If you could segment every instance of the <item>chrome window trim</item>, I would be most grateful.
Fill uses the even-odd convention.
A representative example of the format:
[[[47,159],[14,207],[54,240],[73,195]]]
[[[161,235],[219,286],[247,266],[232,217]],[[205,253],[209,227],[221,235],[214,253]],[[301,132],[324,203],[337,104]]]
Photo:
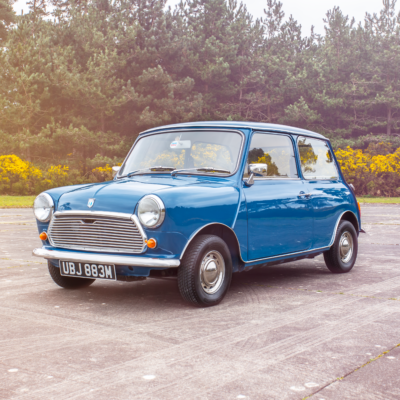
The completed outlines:
[[[304,254],[320,250],[327,250],[333,245],[338,227],[340,222],[342,218],[345,213],[350,212],[357,218],[355,214],[351,210],[347,210],[342,212],[337,221],[332,235],[330,243],[326,246],[301,251],[292,253],[287,253],[279,255],[263,258],[248,261],[244,261],[242,257],[239,241],[234,230],[230,227],[224,224],[220,223],[210,223],[203,226],[197,230],[191,237],[185,246],[180,256],[180,260],[182,260],[183,256],[189,245],[192,240],[196,237],[197,233],[201,231],[204,228],[211,225],[221,225],[225,227],[230,229],[233,233],[235,237],[238,244],[239,253],[240,259],[243,263],[248,264],[255,263],[255,262],[271,260],[273,259]]]
[[[238,172],[242,158],[243,154],[243,150],[245,146],[246,141],[246,137],[244,133],[239,130],[235,129],[219,129],[205,128],[197,129],[193,128],[189,128],[176,131],[177,130],[164,130],[155,132],[143,133],[139,134],[139,136],[137,140],[131,148],[126,157],[121,165],[121,170],[137,143],[143,138],[154,135],[159,134],[168,133],[197,132],[211,131],[226,132],[232,132],[240,134],[242,138],[242,143],[238,155],[238,157],[235,169],[231,174],[212,174],[193,172],[182,173],[181,175],[205,176],[228,177],[234,176]],[[119,176],[119,171],[115,179],[123,179],[124,177]],[[165,172],[152,172],[158,174],[165,174]]]
[[[298,145],[298,140],[305,135],[298,135],[297,139],[296,140],[296,145],[299,157],[301,173],[304,180],[309,181],[327,181],[331,182],[340,180],[340,176],[337,164],[335,158],[333,153],[333,155],[334,165],[336,170],[337,176],[335,179],[330,178],[324,179],[313,178],[311,179],[306,178],[304,174],[302,169],[301,162],[300,151]],[[326,143],[328,140],[312,137],[310,138],[321,141]],[[329,148],[330,152],[331,151],[333,150]]]
[[[219,128],[229,129],[248,129],[256,131],[260,131],[282,133],[293,134],[301,136],[305,136],[322,140],[331,141],[322,135],[315,132],[310,131],[309,133],[298,132],[290,130],[285,129],[267,128],[269,127],[261,128],[258,126],[248,125],[250,126],[243,126],[239,124],[234,127],[231,125],[218,125]],[[178,124],[173,124],[169,128],[164,126],[159,132],[169,131],[173,131],[178,128],[185,129],[185,128],[194,129],[198,129],[180,125]],[[139,135],[145,135],[149,133],[153,133],[161,128],[156,127],[139,133]],[[196,121],[192,125],[196,126]],[[199,129],[205,129],[204,127]],[[318,135],[320,136],[313,136]]]
[[[125,220],[129,220],[133,222],[136,226],[143,241],[143,247],[140,253],[135,254],[142,254],[147,251],[147,236],[140,222],[138,217],[134,214],[123,213],[113,212],[77,210],[78,211],[69,210],[64,211],[58,211],[54,213],[54,217],[66,215],[71,216],[75,215],[79,217],[87,217],[88,219],[92,218],[101,217],[106,217],[117,218]],[[112,249],[102,248],[95,248],[88,246],[70,245],[64,245],[62,248],[74,250],[89,251],[102,251],[106,253],[129,253],[129,251],[123,250]],[[50,233],[54,223],[55,219],[53,217],[46,232]],[[49,234],[48,238],[49,242],[52,246],[57,248],[52,239],[51,234]]]
[[[154,201],[155,201],[158,206],[160,210],[160,218],[156,225],[152,226],[148,226],[141,222],[146,228],[147,229],[155,229],[161,226],[164,221],[166,212],[164,203],[163,202],[157,195],[149,194],[151,195],[146,195],[141,199],[139,201],[137,207],[137,213],[139,213],[139,210],[140,202],[147,198],[149,198]],[[140,217],[135,215],[135,216],[139,222],[140,221]]]
[[[264,177],[266,178],[258,177],[254,177],[254,180],[262,181],[269,180],[278,180],[278,181],[282,180],[284,181],[293,180],[297,181],[302,179],[300,178],[292,178],[274,177]]]
[[[87,262],[109,264],[157,268],[177,268],[180,264],[180,260],[174,259],[165,259],[135,256],[115,255],[110,254],[88,253],[84,253],[78,252],[57,250],[42,248],[38,248],[33,250],[32,254],[37,257],[42,257],[46,259],[51,259],[60,260],[60,259],[78,262]]]
[[[248,145],[251,145],[251,141],[254,135],[258,133],[264,134],[268,134],[269,133],[275,135],[279,135],[288,137],[292,145],[293,153],[293,155],[295,159],[295,164],[298,177],[286,177],[288,178],[282,177],[257,177],[253,176],[255,181],[270,180],[285,180],[283,181],[292,180],[301,180],[296,160],[296,151],[295,144],[297,148],[297,143],[293,144],[293,138],[291,134],[289,133],[282,132],[278,132],[260,131],[258,130],[253,132],[250,139],[250,144]],[[243,174],[242,180],[246,179]],[[246,161],[246,165],[248,165],[247,162],[247,158]]]

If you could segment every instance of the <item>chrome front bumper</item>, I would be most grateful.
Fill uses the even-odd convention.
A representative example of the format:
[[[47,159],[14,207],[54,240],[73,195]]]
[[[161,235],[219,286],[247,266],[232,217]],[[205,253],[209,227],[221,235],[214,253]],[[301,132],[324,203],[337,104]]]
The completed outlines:
[[[42,257],[46,259],[66,260],[78,262],[91,262],[99,264],[110,264],[142,267],[165,268],[177,268],[180,264],[180,260],[172,259],[166,259],[150,258],[134,256],[124,256],[107,254],[74,252],[70,251],[51,250],[49,249],[38,248],[33,250],[32,254],[37,257]]]

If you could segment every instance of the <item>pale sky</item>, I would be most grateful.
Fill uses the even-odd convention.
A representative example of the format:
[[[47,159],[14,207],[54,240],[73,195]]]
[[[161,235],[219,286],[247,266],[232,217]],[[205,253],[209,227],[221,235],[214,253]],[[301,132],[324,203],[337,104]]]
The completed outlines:
[[[327,10],[331,9],[335,6],[339,6],[345,15],[349,15],[351,17],[355,17],[356,21],[363,21],[366,12],[373,13],[378,13],[382,8],[382,0],[281,0],[287,18],[291,14],[302,25],[303,31],[303,35],[309,35],[311,25],[315,25],[315,33],[324,34],[324,26],[323,19]],[[263,10],[267,1],[253,0],[243,0],[249,11],[253,14],[255,18],[264,16]],[[26,0],[19,0],[15,3],[14,8],[19,15],[22,8],[25,14],[29,9],[26,5]],[[167,4],[173,7],[181,0],[168,0]]]

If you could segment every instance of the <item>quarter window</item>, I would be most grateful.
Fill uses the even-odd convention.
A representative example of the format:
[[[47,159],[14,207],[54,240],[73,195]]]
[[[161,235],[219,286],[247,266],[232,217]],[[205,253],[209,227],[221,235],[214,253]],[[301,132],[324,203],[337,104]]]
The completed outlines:
[[[321,140],[304,137],[298,137],[298,147],[300,156],[302,172],[305,179],[310,180],[338,180],[338,173],[332,153],[327,143]]]
[[[283,135],[260,133],[255,133],[252,138],[247,161],[247,167],[245,173],[245,177],[249,176],[250,172],[254,174],[255,178],[275,178],[279,179],[292,178],[298,178],[293,146],[290,137]]]

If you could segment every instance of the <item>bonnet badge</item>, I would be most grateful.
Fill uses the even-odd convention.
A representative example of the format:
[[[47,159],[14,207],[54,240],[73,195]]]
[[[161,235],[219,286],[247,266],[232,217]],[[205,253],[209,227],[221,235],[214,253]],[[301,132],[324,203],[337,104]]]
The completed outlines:
[[[94,204],[95,200],[95,198],[90,198],[88,201],[87,206],[90,208],[92,208]]]

